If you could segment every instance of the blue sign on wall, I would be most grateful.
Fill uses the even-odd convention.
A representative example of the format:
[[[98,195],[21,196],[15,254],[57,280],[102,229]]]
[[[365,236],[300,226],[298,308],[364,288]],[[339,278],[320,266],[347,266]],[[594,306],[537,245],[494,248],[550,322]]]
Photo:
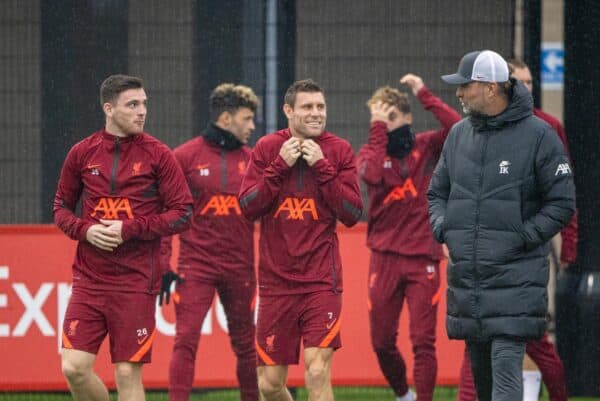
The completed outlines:
[[[564,71],[564,51],[563,44],[559,42],[542,42],[541,59],[541,77],[542,89],[563,89]]]

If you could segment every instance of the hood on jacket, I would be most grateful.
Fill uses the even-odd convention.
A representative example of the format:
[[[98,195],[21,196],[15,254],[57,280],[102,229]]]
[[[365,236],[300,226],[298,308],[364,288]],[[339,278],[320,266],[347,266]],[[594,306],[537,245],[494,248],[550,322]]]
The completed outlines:
[[[479,131],[494,130],[500,129],[507,125],[523,119],[533,114],[533,99],[531,94],[521,81],[510,78],[513,85],[512,92],[512,97],[506,109],[501,113],[495,116],[491,116],[479,115],[469,116],[469,119],[474,128]]]

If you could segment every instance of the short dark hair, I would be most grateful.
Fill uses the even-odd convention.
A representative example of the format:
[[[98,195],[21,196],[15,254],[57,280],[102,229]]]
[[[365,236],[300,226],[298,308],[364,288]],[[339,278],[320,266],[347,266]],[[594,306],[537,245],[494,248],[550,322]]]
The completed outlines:
[[[527,64],[523,61],[521,59],[516,58],[512,59],[506,60],[509,68],[509,72],[511,76],[513,74],[515,69],[522,69],[529,68]]]
[[[214,88],[210,96],[209,103],[209,117],[212,122],[216,122],[219,116],[224,112],[228,112],[233,115],[241,108],[247,108],[256,113],[259,103],[259,99],[250,87],[242,85],[235,85],[231,83],[223,83]]]
[[[302,79],[304,80],[295,81],[287,90],[284,97],[284,104],[288,104],[292,107],[294,106],[297,94],[301,92],[307,92],[312,93],[319,92],[325,95],[324,90],[316,82],[311,79]]]
[[[103,81],[100,87],[100,101],[101,105],[108,103],[112,103],[116,100],[120,93],[130,89],[140,89],[144,87],[142,79],[138,77],[118,74],[110,76]]]

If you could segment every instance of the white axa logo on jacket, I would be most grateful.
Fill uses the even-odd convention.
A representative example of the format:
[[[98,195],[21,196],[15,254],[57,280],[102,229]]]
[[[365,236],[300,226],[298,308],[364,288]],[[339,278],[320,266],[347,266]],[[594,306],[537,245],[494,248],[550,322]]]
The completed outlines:
[[[560,175],[558,174],[565,175],[571,174],[571,170],[569,164],[567,163],[562,163],[558,165],[555,173],[555,177],[556,176]]]
[[[504,160],[499,163],[499,174],[504,175],[508,175],[509,173],[509,168],[511,165],[512,164],[508,161]]]

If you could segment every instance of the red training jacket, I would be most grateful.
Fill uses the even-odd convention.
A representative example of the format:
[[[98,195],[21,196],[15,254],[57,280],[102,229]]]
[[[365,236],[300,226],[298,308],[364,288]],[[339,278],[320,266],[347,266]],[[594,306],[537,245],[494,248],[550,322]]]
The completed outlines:
[[[575,262],[577,255],[578,229],[577,210],[569,222],[561,231],[562,243],[560,260],[569,264]],[[544,112],[538,108],[534,108],[534,115],[548,123],[556,132],[564,145],[567,154],[571,159],[571,155],[566,135],[562,125],[556,118],[549,114]]]
[[[168,147],[146,133],[120,138],[101,130],[74,145],[68,154],[62,169],[54,202],[54,221],[72,239],[79,241],[73,265],[73,286],[93,289],[156,293],[161,275],[160,262],[160,236],[176,234],[188,228],[191,213],[192,199],[180,168]],[[123,220],[122,237],[125,242],[110,253],[95,247],[86,241],[86,233],[90,226],[98,223],[100,219]],[[82,203],[80,218],[73,213],[80,199]]]
[[[441,245],[434,240],[429,223],[428,204],[426,195],[433,171],[440,156],[443,145],[450,129],[461,117],[456,111],[423,87],[416,95],[425,109],[431,111],[442,126],[440,130],[423,132],[416,135],[415,143],[410,154],[401,159],[391,157],[386,154],[387,139],[387,125],[379,120],[371,124],[368,141],[359,151],[357,163],[360,177],[366,183],[369,201],[367,244],[372,251],[389,252],[405,255],[422,255],[438,260],[442,257]]]
[[[362,213],[362,204],[352,149],[348,142],[326,131],[313,140],[321,147],[324,157],[311,167],[301,158],[290,168],[279,154],[282,144],[292,136],[288,128],[262,137],[253,149],[247,173],[243,180],[240,192],[240,203],[243,213],[250,219],[260,218],[259,267],[259,290],[261,295],[276,295],[306,293],[324,290],[342,291],[342,271],[336,227],[337,218],[347,226],[353,226],[358,221]]]
[[[174,154],[182,169],[194,199],[194,211],[190,230],[180,233],[180,249],[178,265],[178,272],[187,276],[201,277],[212,276],[219,269],[253,269],[254,259],[253,232],[254,224],[242,215],[237,197],[250,155],[251,150],[246,146],[230,151],[208,141],[203,136],[199,136],[181,145],[174,150]],[[163,237],[163,244],[167,250],[163,251],[167,266],[170,253],[171,237]]]

